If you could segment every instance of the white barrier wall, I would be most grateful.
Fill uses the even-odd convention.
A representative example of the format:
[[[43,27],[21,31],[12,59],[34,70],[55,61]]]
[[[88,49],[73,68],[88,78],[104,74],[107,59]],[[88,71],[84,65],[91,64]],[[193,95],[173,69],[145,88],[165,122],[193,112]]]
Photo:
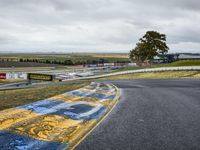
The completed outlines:
[[[137,64],[135,63],[128,63],[128,66],[137,66]]]
[[[93,76],[89,77],[77,78],[78,79],[90,79],[99,78],[111,76],[120,75],[134,73],[150,72],[168,71],[179,71],[183,70],[181,71],[186,70],[186,71],[189,70],[200,70],[200,66],[188,66],[184,67],[170,67],[154,68],[150,68],[144,69],[134,70],[124,71],[113,73],[102,75]]]
[[[119,72],[107,74],[94,76],[87,77],[83,77],[77,78],[75,79],[88,79],[99,78],[111,76],[118,75],[134,73],[148,72],[165,71],[169,71],[186,70],[200,70],[200,66],[189,66],[185,67],[170,67],[154,68],[141,69],[137,70],[132,70]],[[27,73],[23,72],[10,72],[6,73],[6,79],[25,79],[26,81],[27,77]],[[75,80],[73,79],[72,79],[70,80]]]

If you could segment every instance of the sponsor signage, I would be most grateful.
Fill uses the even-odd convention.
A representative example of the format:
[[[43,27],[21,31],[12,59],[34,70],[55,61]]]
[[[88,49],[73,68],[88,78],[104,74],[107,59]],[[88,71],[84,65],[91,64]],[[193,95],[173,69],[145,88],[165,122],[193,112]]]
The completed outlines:
[[[6,73],[0,73],[0,79],[6,79]]]
[[[7,72],[6,75],[6,79],[27,79],[27,73],[21,72]]]
[[[55,78],[54,77],[53,75],[43,74],[32,73],[28,73],[28,79],[31,80],[38,80],[51,81]]]

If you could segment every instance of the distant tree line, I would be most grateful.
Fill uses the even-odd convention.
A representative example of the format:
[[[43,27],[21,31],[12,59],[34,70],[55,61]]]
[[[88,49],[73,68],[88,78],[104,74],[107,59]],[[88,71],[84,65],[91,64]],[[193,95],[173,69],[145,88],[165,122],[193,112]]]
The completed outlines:
[[[33,59],[22,59],[21,57],[20,62],[33,62],[40,63],[53,64],[68,65],[74,65],[74,64],[71,60],[67,60],[69,59],[63,61],[59,60],[47,60]]]
[[[26,58],[22,58],[18,61],[23,62],[30,62],[41,63],[52,64],[67,65],[76,65],[91,64],[96,64],[109,63],[110,61],[105,59],[101,59],[91,60],[92,59],[84,60],[78,60],[73,62],[71,59],[61,60],[51,60],[45,59],[47,60],[41,59],[32,59]],[[129,63],[129,61],[120,60],[117,60],[113,62],[120,63]]]

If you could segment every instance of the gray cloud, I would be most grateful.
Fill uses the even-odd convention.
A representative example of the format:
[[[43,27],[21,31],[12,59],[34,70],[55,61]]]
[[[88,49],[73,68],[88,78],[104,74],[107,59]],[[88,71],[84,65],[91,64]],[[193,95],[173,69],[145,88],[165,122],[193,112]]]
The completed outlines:
[[[15,37],[6,35],[0,35],[0,44],[5,44],[16,43],[17,41],[17,39]]]
[[[190,49],[195,52],[200,52],[200,39],[198,36],[200,32],[199,21],[200,23],[200,1],[192,0],[170,0],[166,1],[154,0],[89,0],[43,0],[39,1],[33,0],[0,0],[0,51],[8,50],[14,50],[45,49],[46,51],[54,49],[71,50],[66,52],[81,50],[94,50],[98,51],[113,50],[124,52],[128,52],[135,44],[142,35],[148,30],[156,30],[166,34],[168,42],[172,52],[180,50],[183,51]]]

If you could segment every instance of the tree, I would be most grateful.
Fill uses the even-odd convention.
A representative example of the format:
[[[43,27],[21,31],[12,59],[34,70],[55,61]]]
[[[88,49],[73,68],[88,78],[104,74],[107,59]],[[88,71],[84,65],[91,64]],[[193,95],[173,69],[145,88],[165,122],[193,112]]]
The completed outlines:
[[[143,62],[147,60],[151,61],[155,56],[159,54],[163,54],[167,53],[169,49],[166,43],[166,35],[155,31],[147,31],[145,35],[140,39],[138,43],[137,43],[135,48],[131,50],[129,54],[129,58],[133,61],[137,62],[138,64],[142,64]]]
[[[105,63],[105,60],[101,58],[102,59],[99,59],[98,63],[102,64]]]
[[[73,65],[73,62],[70,60],[65,60],[64,63],[66,65]]]
[[[50,63],[50,61],[48,60],[46,60],[46,63]]]

